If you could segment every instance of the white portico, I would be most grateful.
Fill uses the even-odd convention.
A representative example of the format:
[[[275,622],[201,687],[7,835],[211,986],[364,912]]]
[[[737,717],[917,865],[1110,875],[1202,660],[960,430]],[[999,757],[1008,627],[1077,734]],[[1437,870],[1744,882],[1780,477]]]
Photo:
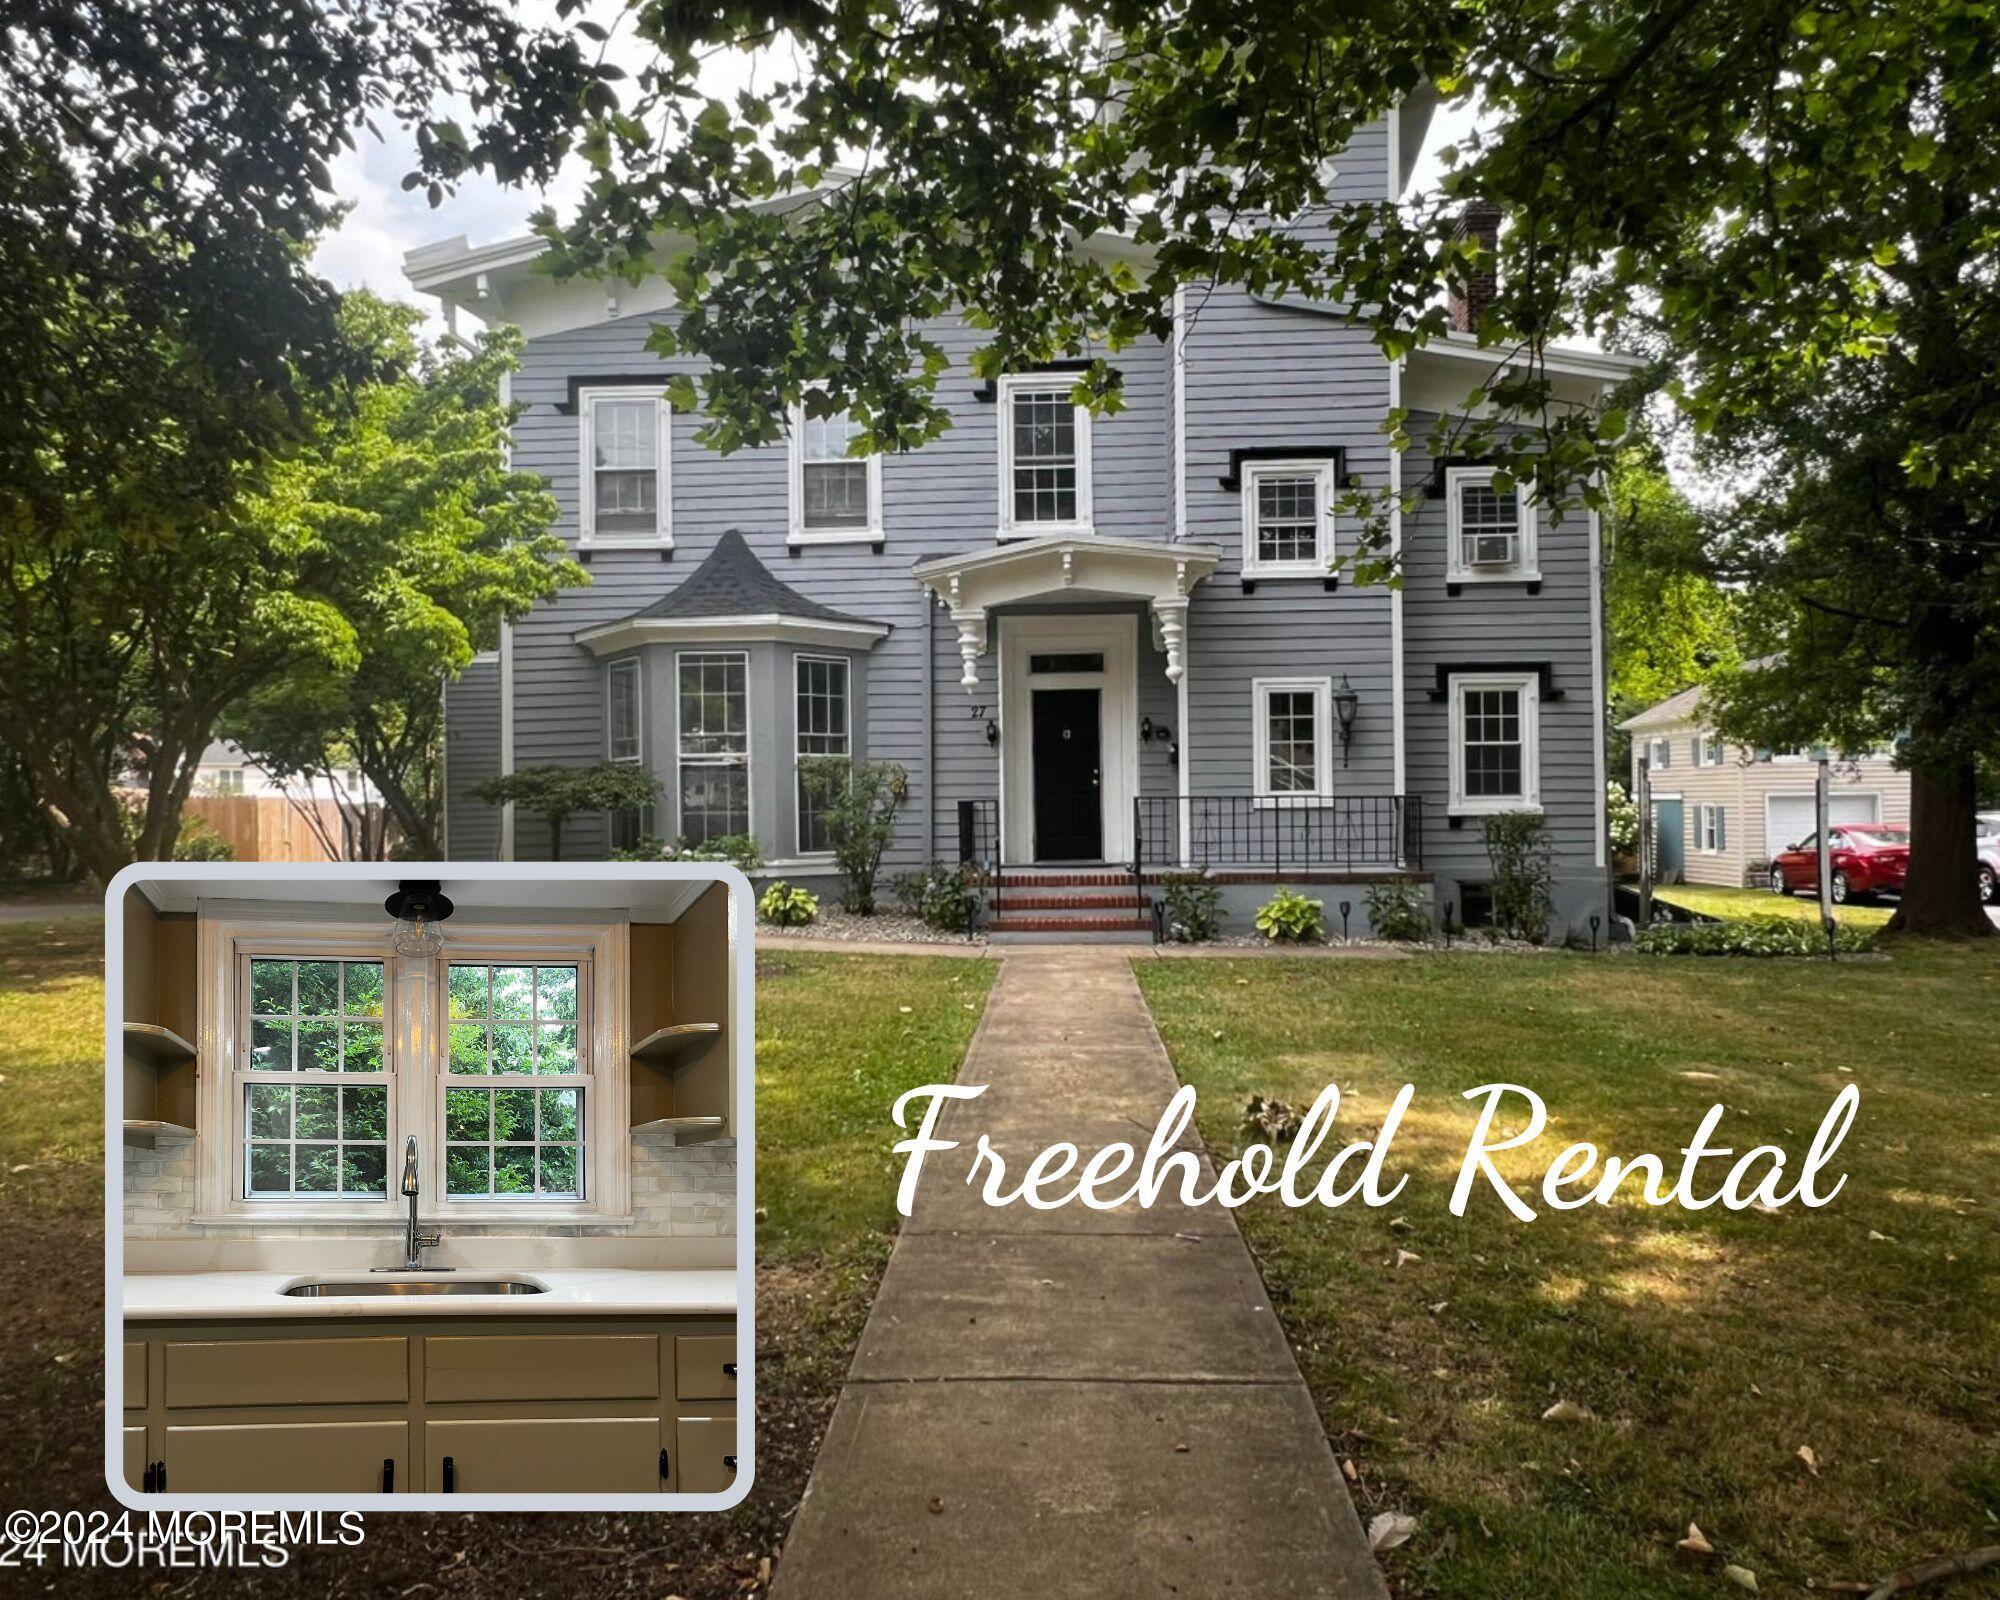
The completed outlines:
[[[1138,601],[1143,607],[1182,711],[1177,724],[1186,729],[1186,642],[1190,592],[1217,567],[1222,552],[1210,546],[1090,536],[1050,535],[918,563],[913,573],[948,613],[955,627],[967,693],[980,690],[979,661],[992,645],[997,666],[1000,829],[1007,861],[1124,861],[1131,857],[1133,800],[1139,791],[1140,751]],[[1185,786],[1186,752],[1181,752],[1180,781]]]

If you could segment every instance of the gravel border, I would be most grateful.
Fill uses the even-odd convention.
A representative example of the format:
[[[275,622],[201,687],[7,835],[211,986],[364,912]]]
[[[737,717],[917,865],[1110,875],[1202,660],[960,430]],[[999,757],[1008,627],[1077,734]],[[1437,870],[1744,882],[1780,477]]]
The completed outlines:
[[[898,911],[883,911],[871,916],[860,916],[823,901],[815,922],[804,926],[778,927],[759,919],[758,936],[829,943],[868,942],[939,945],[972,951],[985,948],[986,940],[983,933],[970,937],[946,934],[932,928],[914,916]]]

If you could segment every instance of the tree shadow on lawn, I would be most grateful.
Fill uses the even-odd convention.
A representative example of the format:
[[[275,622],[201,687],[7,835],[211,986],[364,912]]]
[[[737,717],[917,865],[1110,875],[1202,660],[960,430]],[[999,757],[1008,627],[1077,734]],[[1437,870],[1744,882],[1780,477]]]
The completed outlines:
[[[1329,1080],[1344,1090],[1337,1144],[1371,1135],[1403,1081],[1418,1087],[1389,1164],[1410,1183],[1391,1207],[1292,1210],[1262,1199],[1239,1214],[1340,1455],[1355,1461],[1364,1516],[1385,1508],[1419,1515],[1419,1535],[1385,1561],[1403,1592],[1461,1596],[1715,1595],[1721,1566],[1674,1550],[1690,1520],[1772,1592],[1883,1575],[1927,1554],[1990,1542],[2000,1506],[2000,1241],[1991,1184],[2000,1132],[1990,1041],[2000,963],[1982,951],[1832,969],[1809,963],[1441,957],[1365,969],[1324,963],[1146,963],[1141,978],[1181,1075],[1202,1093],[1201,1129],[1222,1161],[1249,1141],[1238,1117],[1251,1092],[1307,1104]],[[1860,1084],[1861,1110],[1832,1167],[1849,1181],[1831,1207],[1767,1214],[1618,1205],[1552,1213],[1538,1195],[1541,1172],[1565,1144],[1588,1139],[1609,1155],[1661,1154],[1669,1172],[1712,1101],[1729,1107],[1715,1143],[1785,1147],[1792,1171],[1842,1084]],[[1461,1091],[1494,1081],[1520,1082],[1545,1097],[1552,1122],[1540,1140],[1495,1162],[1540,1216],[1518,1223],[1482,1179],[1462,1220],[1447,1205],[1477,1110]],[[1593,1421],[1542,1421],[1558,1401],[1588,1408]],[[1976,1579],[1953,1594],[2000,1592]]]

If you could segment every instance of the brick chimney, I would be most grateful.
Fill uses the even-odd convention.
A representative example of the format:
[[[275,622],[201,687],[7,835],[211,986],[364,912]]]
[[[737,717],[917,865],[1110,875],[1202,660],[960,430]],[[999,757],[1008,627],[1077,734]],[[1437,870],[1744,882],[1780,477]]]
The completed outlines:
[[[1455,271],[1449,286],[1448,310],[1450,327],[1455,331],[1470,332],[1498,291],[1498,268],[1497,247],[1501,216],[1500,206],[1486,200],[1469,202],[1453,225],[1452,242],[1476,241],[1483,252],[1479,263],[1468,270]]]

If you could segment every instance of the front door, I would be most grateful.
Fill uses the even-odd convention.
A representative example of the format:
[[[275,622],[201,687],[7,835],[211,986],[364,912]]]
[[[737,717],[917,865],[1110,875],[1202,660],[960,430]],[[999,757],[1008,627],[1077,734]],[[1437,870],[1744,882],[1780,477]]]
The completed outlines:
[[[1103,842],[1100,776],[1100,689],[1041,689],[1031,693],[1033,800],[1036,860],[1049,861],[1101,861]]]
[[[1654,803],[1655,881],[1664,884],[1678,884],[1684,880],[1684,802],[1680,797],[1655,799]]]

